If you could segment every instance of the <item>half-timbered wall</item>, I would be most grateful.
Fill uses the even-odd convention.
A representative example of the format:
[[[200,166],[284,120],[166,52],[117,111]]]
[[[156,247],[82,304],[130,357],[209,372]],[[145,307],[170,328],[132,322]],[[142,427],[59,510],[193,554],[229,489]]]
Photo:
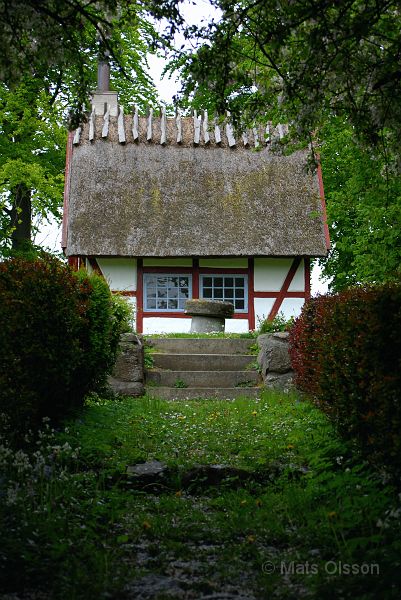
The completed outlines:
[[[134,307],[136,318],[135,328],[139,333],[186,332],[190,331],[190,318],[181,311],[167,310],[160,312],[148,308],[144,302],[144,280],[153,274],[171,277],[179,275],[190,279],[191,298],[202,297],[202,278],[219,277],[241,277],[245,283],[245,309],[235,313],[233,318],[226,321],[226,332],[244,332],[258,327],[261,321],[267,318],[273,319],[280,312],[287,318],[298,315],[306,298],[310,297],[310,273],[309,258],[206,258],[194,259],[189,257],[173,258],[146,258],[142,259],[105,257],[91,257],[86,259],[86,266],[89,271],[95,270],[105,278],[112,291],[127,297]]]

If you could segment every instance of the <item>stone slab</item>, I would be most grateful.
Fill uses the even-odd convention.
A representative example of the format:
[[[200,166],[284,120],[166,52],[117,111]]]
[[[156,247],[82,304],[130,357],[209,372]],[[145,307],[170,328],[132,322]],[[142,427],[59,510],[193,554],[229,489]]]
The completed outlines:
[[[253,370],[237,371],[170,371],[153,369],[146,371],[146,383],[160,386],[171,387],[176,387],[177,382],[184,382],[187,387],[203,387],[208,388],[212,387],[235,388],[242,384],[242,387],[252,387],[258,384],[260,377],[259,373]]]
[[[246,398],[259,398],[263,389],[262,387],[245,388],[182,388],[160,387],[156,387],[146,386],[146,393],[149,397],[170,400],[212,399],[232,400],[243,397]]]
[[[185,313],[194,316],[204,316],[226,318],[232,317],[234,310],[234,305],[230,302],[199,299],[195,299],[191,300],[187,300],[185,304]]]
[[[204,338],[197,338],[193,337],[183,338],[163,338],[148,336],[143,337],[143,342],[150,345],[158,352],[168,353],[191,354],[248,354],[250,347],[257,342],[254,338],[217,338],[212,337]]]
[[[155,368],[164,369],[168,369],[174,371],[182,371],[186,370],[191,371],[214,371],[219,370],[223,371],[246,370],[255,362],[255,357],[251,355],[211,354],[182,354],[152,353]]]

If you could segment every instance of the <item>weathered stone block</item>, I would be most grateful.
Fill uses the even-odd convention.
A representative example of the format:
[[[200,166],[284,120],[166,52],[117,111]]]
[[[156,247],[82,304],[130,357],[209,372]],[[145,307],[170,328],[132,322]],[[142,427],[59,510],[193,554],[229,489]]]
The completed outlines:
[[[288,389],[292,384],[293,371],[292,371],[290,358],[288,350],[288,340],[289,336],[288,332],[278,332],[276,333],[259,335],[257,342],[260,349],[258,357],[258,362],[263,379],[266,387],[271,387],[275,388]]]
[[[122,395],[139,396],[143,395],[144,391],[144,352],[142,342],[136,334],[131,333],[121,335],[119,350],[113,372],[108,381],[110,386],[114,392]]]
[[[131,382],[123,381],[116,379],[112,377],[109,377],[108,382],[114,393],[125,396],[129,396],[138,397],[144,395],[144,382]]]

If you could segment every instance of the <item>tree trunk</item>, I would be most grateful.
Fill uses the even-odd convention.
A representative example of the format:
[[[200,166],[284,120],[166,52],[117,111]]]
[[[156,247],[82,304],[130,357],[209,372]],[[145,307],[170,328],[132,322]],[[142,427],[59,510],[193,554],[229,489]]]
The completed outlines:
[[[21,183],[13,188],[12,193],[11,224],[14,229],[11,234],[12,248],[13,251],[19,252],[30,249],[31,244],[31,220],[32,216],[31,195],[31,191],[25,184]]]

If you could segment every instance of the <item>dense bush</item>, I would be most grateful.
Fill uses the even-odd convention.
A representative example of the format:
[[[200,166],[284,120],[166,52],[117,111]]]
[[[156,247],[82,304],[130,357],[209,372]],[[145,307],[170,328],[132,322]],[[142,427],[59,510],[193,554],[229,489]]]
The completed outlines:
[[[331,418],[345,437],[357,439],[363,450],[370,459],[382,462],[401,472],[401,287],[396,285],[386,285],[378,287],[353,288],[336,295],[323,296],[311,299],[304,307],[290,334],[290,353],[297,386],[312,397],[315,401]]]
[[[115,310],[111,295],[105,282],[97,276],[88,276],[84,271],[76,274],[57,259],[47,257],[35,260],[13,259],[0,264],[0,412],[5,413],[14,431],[23,432],[29,427],[35,427],[45,415],[56,420],[63,417],[72,409],[81,405],[86,392],[103,385],[114,362],[122,318],[121,309]]]

